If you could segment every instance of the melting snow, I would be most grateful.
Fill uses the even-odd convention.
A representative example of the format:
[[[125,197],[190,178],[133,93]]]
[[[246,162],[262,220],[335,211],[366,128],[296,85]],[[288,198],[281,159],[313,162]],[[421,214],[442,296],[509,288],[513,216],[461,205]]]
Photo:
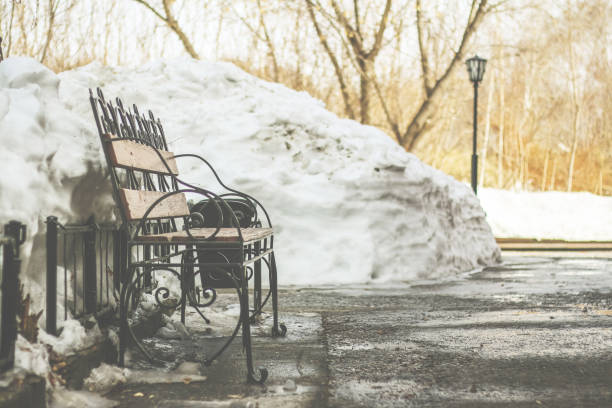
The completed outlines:
[[[57,75],[32,59],[19,57],[6,59],[0,66],[0,135],[2,143],[0,181],[0,214],[3,219],[16,218],[28,223],[31,238],[44,231],[43,218],[51,214],[59,215],[63,221],[83,221],[93,212],[99,221],[112,218],[113,205],[100,146],[88,99],[88,88],[102,87],[107,97],[120,96],[126,104],[137,103],[142,110],[151,109],[162,119],[172,151],[200,153],[212,162],[227,183],[255,196],[269,209],[277,232],[277,255],[281,284],[313,284],[412,279],[418,277],[438,278],[498,261],[500,254],[479,203],[468,186],[420,162],[378,129],[340,118],[325,109],[321,102],[304,93],[252,77],[231,64],[201,62],[189,59],[159,60],[134,69],[106,67],[96,63]],[[185,178],[215,190],[208,170],[189,158],[179,164]],[[26,273],[40,282],[44,263],[44,241],[29,240],[27,250],[36,241]]]

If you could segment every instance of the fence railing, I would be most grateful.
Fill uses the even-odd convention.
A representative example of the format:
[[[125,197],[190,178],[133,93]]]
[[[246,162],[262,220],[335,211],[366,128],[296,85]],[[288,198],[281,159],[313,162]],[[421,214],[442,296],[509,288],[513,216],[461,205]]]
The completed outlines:
[[[25,241],[26,233],[25,225],[17,221],[12,221],[4,225],[4,231],[0,238],[0,320],[0,370],[3,371],[12,368],[14,361],[15,343],[17,336],[17,315],[20,301],[19,296],[19,274],[21,263],[19,256],[20,245]]]
[[[121,265],[126,264],[121,246],[122,236],[118,226],[111,224],[96,224],[93,220],[84,225],[62,225],[55,216],[48,216],[47,221],[46,243],[47,255],[46,296],[46,323],[47,333],[58,335],[57,327],[58,317],[64,320],[71,318],[80,318],[92,315],[98,316],[113,309],[120,286]],[[61,309],[58,315],[58,305]]]

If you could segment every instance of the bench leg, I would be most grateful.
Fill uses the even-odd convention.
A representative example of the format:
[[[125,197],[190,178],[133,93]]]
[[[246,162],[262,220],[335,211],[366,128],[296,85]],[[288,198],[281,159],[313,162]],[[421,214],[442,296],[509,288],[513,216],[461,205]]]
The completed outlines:
[[[261,259],[254,262],[254,303],[253,307],[255,312],[253,317],[255,317],[258,311],[260,311],[262,307],[262,299],[261,276]],[[261,247],[260,241],[254,244],[255,256],[259,256]]]
[[[195,287],[194,268],[194,256],[191,250],[193,248],[189,246],[183,256],[180,277],[181,275],[181,323],[185,324],[185,317],[187,302],[189,298],[196,300],[194,292],[190,298],[188,295],[188,291],[193,292]]]
[[[273,318],[272,337],[283,337],[286,335],[287,329],[284,324],[279,324],[278,315],[278,303],[277,280],[277,271],[274,253],[272,252],[270,255],[270,287],[272,299],[273,313]]]
[[[243,267],[241,273],[241,288],[240,293],[241,313],[242,329],[243,345],[246,353],[247,373],[247,381],[250,383],[256,383],[263,384],[268,376],[268,371],[262,367],[258,368],[259,374],[258,378],[254,372],[252,350],[250,326],[249,297],[247,275],[246,268]]]

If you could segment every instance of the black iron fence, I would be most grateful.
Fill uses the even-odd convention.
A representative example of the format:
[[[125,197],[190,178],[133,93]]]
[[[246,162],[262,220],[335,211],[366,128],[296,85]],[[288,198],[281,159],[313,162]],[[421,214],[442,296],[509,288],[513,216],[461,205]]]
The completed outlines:
[[[81,318],[92,315],[99,317],[113,310],[120,285],[121,265],[125,264],[125,255],[122,249],[122,232],[115,224],[97,224],[92,220],[84,225],[62,225],[55,216],[49,216],[47,220],[46,245],[47,251],[46,300],[46,323],[47,333],[58,335],[57,327],[58,317],[64,320],[71,318]]]
[[[25,241],[26,233],[25,225],[17,221],[12,221],[4,225],[4,231],[0,238],[0,280],[1,284],[0,291],[0,370],[4,371],[13,367],[15,347],[15,342],[17,335],[17,314],[20,300],[19,297],[19,274],[21,263],[19,256],[20,245]]]

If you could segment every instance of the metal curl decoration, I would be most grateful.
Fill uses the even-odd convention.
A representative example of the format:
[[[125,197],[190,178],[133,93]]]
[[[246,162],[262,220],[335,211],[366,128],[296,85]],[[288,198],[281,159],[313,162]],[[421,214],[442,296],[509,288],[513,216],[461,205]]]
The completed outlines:
[[[135,273],[136,267],[132,267],[129,272],[129,283],[123,286],[121,293],[121,298],[122,310],[126,311],[131,299],[135,296],[135,289],[138,281],[145,275]],[[210,366],[215,359],[227,349],[230,343],[234,340],[243,324],[243,316],[241,311],[241,315],[231,335],[221,347],[209,358],[204,361],[204,366]],[[129,335],[134,343],[148,360],[163,365],[164,361],[153,356],[136,336],[130,324],[125,321],[126,328]],[[259,376],[249,370],[248,376],[253,382],[262,383],[267,379],[268,373],[265,368],[258,368]],[[232,273],[220,269],[216,272],[224,273],[230,277],[239,299],[242,299],[243,293],[237,280],[232,275]],[[126,320],[127,315],[121,317]],[[136,279],[134,279],[134,274],[137,274]],[[164,288],[158,288],[158,292]],[[169,271],[171,269],[162,269]]]
[[[175,304],[169,305],[165,304],[164,301],[166,299],[168,299],[170,295],[170,292],[169,288],[165,287],[158,287],[154,292],[154,296],[157,303],[160,308],[167,309],[175,309],[181,304],[181,300],[177,300]],[[159,299],[160,294],[164,300]]]
[[[193,295],[189,289],[192,289],[187,287],[187,296],[189,299],[191,306],[198,307],[202,307],[202,308],[211,306],[215,302],[217,298],[217,293],[215,289],[211,287],[203,288],[196,286],[195,291],[198,297],[196,300],[192,297]],[[207,299],[211,298],[205,303],[200,303],[201,298]],[[201,272],[199,271],[194,274],[194,278]],[[200,295],[200,288],[202,292],[202,295]]]
[[[201,288],[202,292],[202,298],[206,299],[211,298],[207,303],[200,304],[198,303],[197,307],[207,307],[213,304],[215,301],[217,297],[217,293],[215,289],[210,287],[208,288]]]
[[[166,310],[175,309],[182,305],[182,296],[178,299],[171,299],[174,300],[173,305],[168,305],[163,301],[170,298],[170,289],[164,286],[160,286],[155,289],[154,294],[155,300],[159,307]],[[162,270],[168,272],[172,274],[180,280],[180,276],[175,270],[168,268],[155,268],[151,271],[155,271]],[[158,298],[161,294],[162,299]]]

